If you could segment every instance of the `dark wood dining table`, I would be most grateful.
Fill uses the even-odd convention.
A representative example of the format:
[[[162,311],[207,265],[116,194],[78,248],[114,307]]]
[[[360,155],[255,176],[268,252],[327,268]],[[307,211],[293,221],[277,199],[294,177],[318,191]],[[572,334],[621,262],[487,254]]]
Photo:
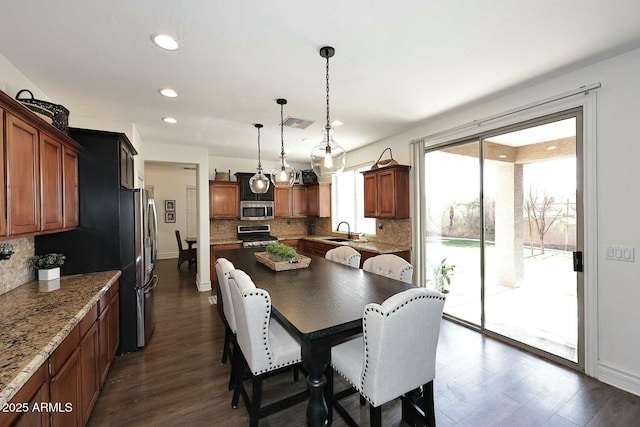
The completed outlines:
[[[234,268],[242,270],[249,275],[257,287],[265,290],[271,295],[272,315],[277,318],[290,333],[300,339],[303,365],[308,374],[307,383],[310,394],[306,415],[308,426],[326,426],[329,422],[329,414],[324,395],[326,381],[325,370],[331,359],[331,346],[334,341],[362,333],[362,318],[365,305],[369,303],[381,303],[392,295],[413,287],[412,285],[330,261],[318,256],[305,254],[312,260],[307,268],[276,272],[256,260],[254,253],[265,249],[245,248],[243,249],[223,250],[216,253],[217,258],[225,258],[234,264]]]

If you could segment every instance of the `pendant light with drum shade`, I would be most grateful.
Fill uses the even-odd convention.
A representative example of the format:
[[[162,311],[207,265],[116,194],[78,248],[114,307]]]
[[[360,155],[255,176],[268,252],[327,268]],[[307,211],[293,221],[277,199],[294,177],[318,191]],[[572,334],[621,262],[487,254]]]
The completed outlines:
[[[258,134],[258,162],[257,173],[250,178],[249,182],[249,186],[252,192],[258,194],[263,194],[267,192],[269,188],[270,184],[269,178],[263,173],[261,162],[260,139],[260,129],[264,126],[261,124],[254,124],[254,127],[257,128]]]
[[[325,46],[320,49],[320,56],[326,59],[326,123],[323,136],[323,142],[311,150],[311,166],[316,175],[323,176],[338,174],[342,172],[345,166],[346,160],[346,151],[333,140],[333,128],[331,127],[330,114],[329,91],[329,58],[333,57],[335,53],[334,47]]]
[[[283,105],[287,104],[287,99],[277,99],[276,102],[280,105],[281,115],[281,120],[280,124],[281,130],[281,150],[280,163],[273,168],[271,172],[271,182],[278,188],[285,188],[293,186],[296,176],[296,170],[286,162],[286,158],[284,148],[284,137],[283,128],[284,124],[283,113]]]

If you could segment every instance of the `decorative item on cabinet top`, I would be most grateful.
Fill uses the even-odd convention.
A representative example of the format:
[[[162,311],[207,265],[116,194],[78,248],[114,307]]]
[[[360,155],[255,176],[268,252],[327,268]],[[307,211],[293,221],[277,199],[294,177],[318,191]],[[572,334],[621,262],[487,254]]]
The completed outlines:
[[[64,107],[64,106],[46,101],[35,99],[33,93],[27,89],[21,89],[16,95],[15,99],[40,116],[47,119],[53,126],[65,133],[68,133],[68,124],[69,110]],[[26,92],[31,98],[20,98],[21,94]]]
[[[231,177],[230,170],[227,172],[221,171],[223,172],[218,172],[217,169],[214,169],[215,173],[215,178],[213,178],[217,181],[229,181],[231,180],[230,175]]]
[[[385,167],[389,166],[398,165],[397,161],[393,159],[391,147],[386,147],[383,151],[376,162],[372,165],[371,170],[376,170]],[[389,151],[389,154],[390,158],[388,159],[381,160],[383,155],[387,151]]]

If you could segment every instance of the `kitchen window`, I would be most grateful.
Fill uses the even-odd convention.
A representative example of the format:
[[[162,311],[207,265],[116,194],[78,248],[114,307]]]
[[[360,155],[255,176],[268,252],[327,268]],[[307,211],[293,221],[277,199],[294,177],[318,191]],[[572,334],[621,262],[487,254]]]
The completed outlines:
[[[370,170],[371,165],[366,165],[343,171],[341,174],[332,176],[332,230],[335,231],[338,223],[345,221],[349,223],[352,234],[365,233],[368,235],[375,235],[376,225],[375,218],[364,218],[364,183],[363,176],[361,172]],[[343,226],[340,231],[347,231]]]

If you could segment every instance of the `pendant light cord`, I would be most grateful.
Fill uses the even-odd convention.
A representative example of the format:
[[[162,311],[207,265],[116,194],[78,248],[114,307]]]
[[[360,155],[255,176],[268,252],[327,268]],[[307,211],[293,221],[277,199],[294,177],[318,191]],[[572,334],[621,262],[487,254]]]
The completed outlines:
[[[257,128],[258,132],[258,171],[261,172],[262,172],[261,160],[261,156],[260,137],[260,129],[259,127]]]
[[[329,56],[327,56],[326,61],[326,108],[327,112],[326,117],[326,124],[327,132],[330,125],[330,99],[329,90],[330,92],[329,83]]]
[[[284,165],[285,159],[284,161],[285,156],[284,147],[284,140],[283,125],[284,121],[283,116],[283,104],[280,104],[281,108],[281,161],[282,167],[284,170]]]

